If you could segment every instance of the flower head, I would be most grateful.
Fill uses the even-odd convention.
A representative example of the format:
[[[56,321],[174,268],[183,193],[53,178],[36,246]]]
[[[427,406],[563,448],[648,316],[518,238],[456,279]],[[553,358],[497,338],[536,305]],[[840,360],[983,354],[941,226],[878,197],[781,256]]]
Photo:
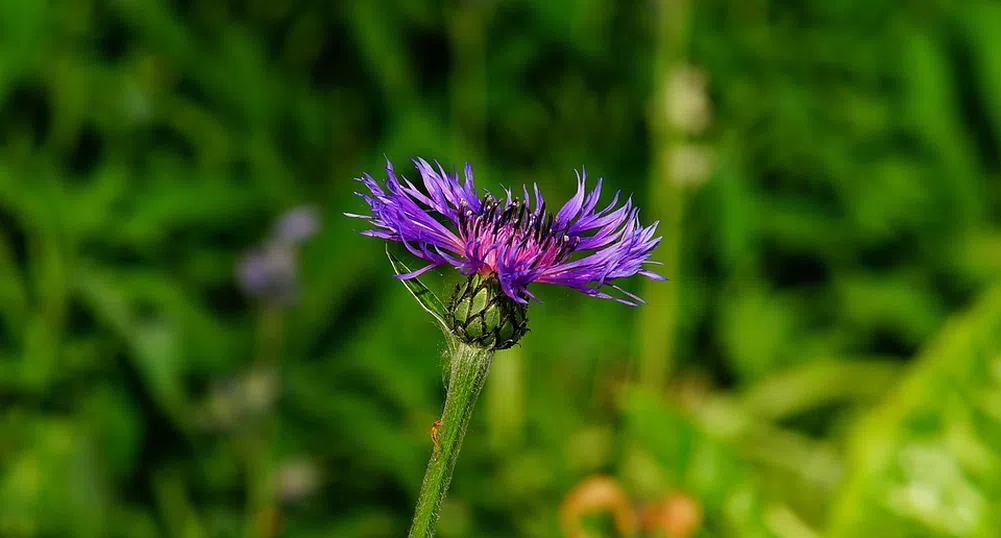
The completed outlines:
[[[317,209],[312,206],[301,206],[290,210],[283,214],[275,223],[272,234],[273,241],[293,245],[300,244],[317,233],[320,226],[320,221]]]
[[[320,224],[317,210],[311,206],[303,206],[286,211],[275,223],[271,235],[262,246],[244,254],[237,265],[236,274],[239,285],[246,294],[279,305],[287,305],[295,301],[297,292],[297,265],[296,247],[318,232]]]
[[[277,243],[271,243],[261,248],[249,252],[243,255],[238,263],[236,272],[239,285],[244,292],[249,296],[263,299],[271,303],[286,305],[295,302],[297,285],[296,280],[297,264],[295,254],[291,248],[286,245]]]
[[[411,253],[429,262],[424,268],[398,277],[411,279],[434,267],[446,264],[454,266],[463,274],[495,277],[501,290],[517,303],[526,304],[535,297],[526,286],[535,282],[562,285],[595,297],[612,299],[633,306],[642,302],[640,298],[617,287],[614,280],[638,274],[658,280],[663,277],[644,268],[653,249],[662,239],[654,236],[657,223],[644,227],[639,224],[638,213],[630,198],[618,208],[619,192],[604,209],[597,209],[602,180],[589,192],[585,191],[585,174],[577,174],[577,193],[555,213],[550,213],[536,184],[531,197],[527,187],[522,188],[521,199],[507,188],[503,198],[487,193],[480,195],[473,181],[471,165],[466,164],[463,183],[438,165],[436,169],[423,159],[415,159],[415,163],[423,179],[424,191],[402,176],[398,177],[387,159],[387,179],[381,184],[366,173],[360,180],[370,193],[358,193],[370,206],[372,215],[346,214],[369,221],[372,227],[363,234],[404,244]],[[607,286],[625,297],[614,296],[602,290]]]

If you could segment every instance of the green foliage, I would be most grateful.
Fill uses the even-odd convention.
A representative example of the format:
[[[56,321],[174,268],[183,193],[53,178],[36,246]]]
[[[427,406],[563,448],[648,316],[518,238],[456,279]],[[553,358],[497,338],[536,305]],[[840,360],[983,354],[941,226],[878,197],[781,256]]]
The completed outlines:
[[[998,355],[1001,261],[1001,56],[994,37],[1001,29],[1001,9],[989,2],[694,1],[662,36],[660,2],[569,1],[205,2],[66,0],[0,3],[0,535],[13,537],[306,536],[389,537],[405,534],[431,446],[428,430],[442,408],[441,335],[397,281],[378,241],[355,234],[364,223],[340,215],[363,210],[352,179],[367,171],[378,177],[387,156],[410,178],[409,156],[438,159],[446,168],[472,162],[478,182],[490,188],[536,182],[553,203],[573,193],[575,167],[628,194],[680,244],[667,276],[678,310],[656,298],[641,311],[541,285],[523,345],[498,353],[443,508],[439,536],[560,537],[560,506],[573,487],[594,474],[611,474],[638,507],[676,491],[691,495],[705,510],[695,536],[996,536],[1001,503]],[[264,241],[276,216],[306,202],[322,209],[322,231],[294,252],[299,300],[287,307],[245,296],[235,278],[241,256]],[[673,61],[706,73],[711,119],[702,132],[654,133]],[[712,148],[709,175],[663,195],[666,156],[692,144]],[[673,341],[667,390],[653,395],[634,387],[635,360],[663,340]],[[459,277],[443,269],[421,277],[430,289],[447,294]],[[652,312],[653,326],[636,324],[640,312]]]
[[[914,536],[918,535],[999,536],[996,515],[1001,507],[1001,454],[998,449],[1001,438],[1001,342],[997,337],[1001,328],[1001,288],[996,287],[984,293],[970,312],[956,318],[926,349],[892,396],[871,413],[852,435],[848,451],[850,471],[838,499],[832,524],[835,536]]]

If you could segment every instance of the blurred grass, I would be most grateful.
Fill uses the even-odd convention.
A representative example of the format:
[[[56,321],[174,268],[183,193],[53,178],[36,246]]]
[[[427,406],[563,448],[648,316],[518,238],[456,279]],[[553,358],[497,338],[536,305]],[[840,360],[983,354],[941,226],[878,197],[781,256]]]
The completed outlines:
[[[434,325],[394,279],[379,242],[355,234],[360,224],[340,215],[361,210],[352,177],[381,171],[387,156],[408,176],[413,155],[439,159],[447,169],[472,161],[478,182],[490,188],[536,182],[552,202],[571,195],[575,167],[634,197],[645,222],[661,218],[666,283],[625,283],[651,302],[637,310],[540,285],[524,346],[499,355],[462,453],[439,535],[561,537],[560,508],[577,511],[567,494],[596,475],[612,477],[645,535],[655,536],[669,499],[691,498],[702,511],[689,536],[1000,536],[1001,478],[998,473],[998,281],[1001,276],[1001,60],[993,37],[1001,28],[1001,9],[986,0],[890,2],[659,1],[635,3],[507,0],[265,3],[62,0],[0,3],[0,537],[304,536],[387,537],[405,533],[442,400],[440,346]],[[299,301],[281,310],[240,293],[235,274],[241,255],[262,243],[279,214],[304,203],[321,208],[322,231],[297,250]],[[614,521],[580,510],[595,536],[614,536]],[[427,279],[446,296],[456,276],[442,269]],[[588,508],[610,514],[624,507],[597,504]]]

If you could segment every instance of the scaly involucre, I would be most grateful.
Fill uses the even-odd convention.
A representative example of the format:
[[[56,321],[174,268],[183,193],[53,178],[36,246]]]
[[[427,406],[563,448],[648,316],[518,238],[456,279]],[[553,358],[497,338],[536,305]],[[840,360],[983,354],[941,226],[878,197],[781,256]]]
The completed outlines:
[[[476,272],[495,276],[505,294],[523,305],[536,298],[526,287],[534,282],[562,285],[595,297],[611,299],[633,306],[644,301],[614,284],[614,280],[639,274],[659,281],[665,278],[643,267],[655,263],[648,258],[661,239],[655,236],[657,222],[643,228],[638,221],[639,211],[629,198],[618,208],[619,193],[602,209],[597,209],[602,183],[600,178],[591,192],[585,190],[586,174],[577,173],[577,193],[555,214],[549,212],[537,185],[533,185],[534,204],[527,187],[522,187],[522,198],[517,198],[508,188],[501,200],[490,193],[479,194],[474,184],[471,165],[466,164],[463,183],[437,164],[437,169],[421,158],[415,162],[423,181],[423,191],[404,177],[395,174],[392,164],[387,160],[387,179],[381,184],[367,174],[358,179],[370,193],[358,193],[371,207],[371,215],[346,214],[369,222],[373,227],[360,233],[386,240],[400,242],[413,254],[429,262],[424,268],[398,277],[405,279],[415,277],[432,268],[446,264],[454,266],[466,276]],[[614,296],[601,290],[609,288],[616,290],[624,297]]]

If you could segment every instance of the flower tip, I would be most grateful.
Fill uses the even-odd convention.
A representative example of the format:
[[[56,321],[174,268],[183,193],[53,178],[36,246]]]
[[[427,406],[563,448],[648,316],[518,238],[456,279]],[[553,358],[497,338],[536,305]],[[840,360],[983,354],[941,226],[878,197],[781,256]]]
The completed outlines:
[[[422,157],[416,157],[411,159],[411,160],[422,174],[423,175],[427,169],[433,172],[433,168],[431,166],[429,162]]]
[[[644,270],[639,270],[638,274],[645,276],[653,280],[660,281],[666,281],[670,279],[655,272]]]
[[[441,177],[444,179],[450,177],[449,175],[444,169],[440,162],[436,159],[434,162],[438,169]],[[456,175],[458,174],[454,174],[452,175]]]
[[[400,280],[407,280],[415,278],[432,269],[438,266],[439,264],[434,263],[425,266],[417,270],[407,273],[394,274],[394,277]]]

